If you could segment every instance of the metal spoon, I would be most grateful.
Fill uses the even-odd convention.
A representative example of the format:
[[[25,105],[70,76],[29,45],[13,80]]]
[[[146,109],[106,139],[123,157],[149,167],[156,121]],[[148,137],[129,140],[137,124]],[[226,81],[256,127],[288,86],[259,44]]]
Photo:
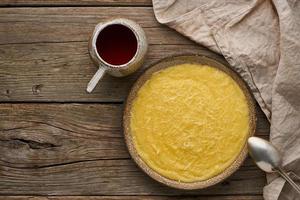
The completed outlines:
[[[280,154],[278,150],[269,142],[263,139],[256,137],[250,137],[248,140],[249,153],[259,168],[260,168],[264,171],[269,173],[272,172],[277,172],[300,194],[300,188],[288,175],[282,168],[282,159]]]

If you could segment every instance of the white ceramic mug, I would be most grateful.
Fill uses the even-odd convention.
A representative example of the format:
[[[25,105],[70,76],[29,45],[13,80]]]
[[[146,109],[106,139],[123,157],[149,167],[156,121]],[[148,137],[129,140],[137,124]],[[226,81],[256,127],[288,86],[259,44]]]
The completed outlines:
[[[118,19],[114,19],[110,21],[96,25],[95,29],[89,43],[89,52],[91,57],[94,62],[99,68],[88,84],[87,88],[87,92],[92,92],[95,87],[104,74],[107,73],[111,75],[116,77],[120,77],[128,75],[136,71],[143,63],[147,50],[148,46],[145,33],[139,25],[133,21],[126,19],[120,18]],[[133,33],[137,43],[136,46],[136,52],[128,62],[119,64],[116,64],[108,62],[107,59],[103,58],[104,56],[101,57],[101,42],[99,43],[100,38],[103,31],[107,31],[108,28],[112,29],[113,25],[117,25],[126,27],[128,29]],[[116,32],[111,34],[116,34],[116,38],[120,39],[120,37],[125,37]],[[111,43],[115,41],[102,41],[107,44],[106,45]]]

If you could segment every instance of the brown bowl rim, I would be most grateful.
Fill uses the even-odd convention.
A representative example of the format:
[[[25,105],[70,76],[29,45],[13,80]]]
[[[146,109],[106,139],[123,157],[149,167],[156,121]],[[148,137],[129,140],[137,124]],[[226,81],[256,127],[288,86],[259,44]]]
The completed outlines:
[[[248,151],[247,146],[247,142],[245,142],[244,146],[240,153],[233,163],[228,167],[221,173],[213,177],[206,180],[201,181],[189,182],[181,182],[165,177],[152,169],[146,164],[138,154],[135,148],[130,131],[130,112],[133,100],[134,100],[140,87],[150,78],[152,74],[162,69],[170,67],[175,65],[187,63],[193,63],[211,66],[221,70],[233,78],[240,87],[244,93],[246,97],[247,103],[249,107],[250,113],[250,122],[249,120],[250,127],[249,132],[247,137],[253,136],[255,132],[256,126],[256,116],[255,103],[252,94],[243,79],[235,72],[230,68],[225,63],[222,59],[217,57],[213,58],[206,55],[193,54],[191,55],[182,55],[165,58],[161,60],[154,64],[143,73],[134,84],[130,91],[126,101],[123,116],[123,128],[125,139],[126,144],[130,154],[133,159],[138,166],[147,174],[152,178],[161,183],[174,188],[181,189],[190,190],[197,189],[201,189],[217,184],[224,180],[236,171],[237,171],[247,156]]]

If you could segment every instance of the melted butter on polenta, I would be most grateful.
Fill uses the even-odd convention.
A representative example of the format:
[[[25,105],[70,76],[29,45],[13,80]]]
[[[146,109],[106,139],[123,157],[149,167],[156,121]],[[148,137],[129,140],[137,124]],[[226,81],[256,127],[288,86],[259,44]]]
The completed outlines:
[[[249,131],[249,109],[244,93],[236,82],[228,75],[222,71],[209,66],[194,64],[183,64],[170,67],[159,71],[153,74],[144,84],[139,90],[136,97],[133,102],[131,112],[130,126],[134,144],[138,154],[148,166],[161,175],[171,179],[183,182],[192,182],[206,180],[219,174],[232,164],[239,154],[245,144],[246,139]]]

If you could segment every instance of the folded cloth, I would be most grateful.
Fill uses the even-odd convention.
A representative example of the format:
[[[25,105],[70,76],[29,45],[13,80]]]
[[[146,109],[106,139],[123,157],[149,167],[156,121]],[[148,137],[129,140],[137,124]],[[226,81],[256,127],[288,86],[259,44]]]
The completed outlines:
[[[300,1],[294,0],[205,0],[153,0],[153,5],[155,16],[160,23],[165,24],[200,44],[218,53],[222,54],[233,68],[248,84],[259,105],[271,123],[270,140],[283,154],[283,166],[288,171],[292,171],[300,177]],[[267,179],[268,184],[264,189],[264,196],[265,200],[284,199],[300,199],[280,176],[268,175]]]

